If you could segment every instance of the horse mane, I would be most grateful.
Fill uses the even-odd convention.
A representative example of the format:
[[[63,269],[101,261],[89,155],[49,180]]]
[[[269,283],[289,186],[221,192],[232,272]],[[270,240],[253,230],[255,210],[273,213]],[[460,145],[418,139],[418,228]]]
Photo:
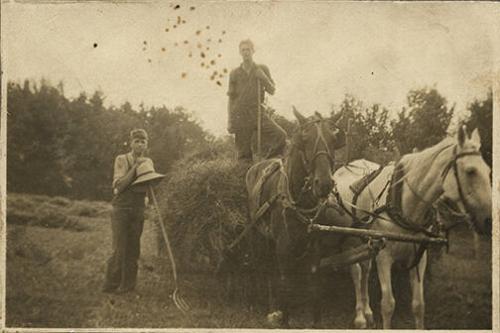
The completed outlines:
[[[427,172],[427,170],[422,169],[421,166],[426,165],[430,167],[436,158],[438,154],[449,147],[453,146],[456,143],[453,137],[448,136],[435,145],[418,152],[406,154],[402,156],[399,163],[401,163],[402,167],[406,170],[410,168],[416,167],[416,163],[419,166],[415,169],[419,169],[423,172]]]

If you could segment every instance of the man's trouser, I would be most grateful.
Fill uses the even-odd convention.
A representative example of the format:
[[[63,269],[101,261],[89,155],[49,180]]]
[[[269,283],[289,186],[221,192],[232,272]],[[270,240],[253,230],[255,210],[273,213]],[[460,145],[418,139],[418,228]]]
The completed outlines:
[[[144,207],[124,208],[113,207],[111,223],[112,231],[112,245],[113,251],[112,255],[108,260],[106,276],[105,288],[110,289],[114,289],[118,288],[126,290],[130,290],[135,288],[138,268],[138,261],[140,254],[140,238],[143,230],[144,218]]]
[[[261,120],[261,151],[264,158],[272,158],[283,154],[286,143],[287,133],[263,110]],[[257,119],[250,112],[250,115],[246,114],[238,119],[235,125],[235,143],[238,154],[238,159],[243,159],[252,160],[252,143],[254,143],[254,152],[256,153],[258,149],[256,145],[257,139]]]

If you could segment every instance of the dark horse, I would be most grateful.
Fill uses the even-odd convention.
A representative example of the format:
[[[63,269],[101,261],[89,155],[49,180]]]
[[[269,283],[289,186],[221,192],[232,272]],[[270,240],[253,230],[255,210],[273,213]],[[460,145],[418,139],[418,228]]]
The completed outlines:
[[[293,136],[284,160],[274,159],[265,160],[252,166],[248,171],[246,177],[246,184],[249,196],[249,208],[251,220],[256,223],[258,231],[267,239],[272,260],[268,277],[273,281],[271,290],[276,290],[276,304],[271,304],[271,313],[267,316],[271,324],[288,327],[291,284],[291,279],[297,272],[300,262],[304,263],[309,273],[313,309],[314,325],[319,323],[320,315],[318,298],[319,294],[317,276],[320,255],[319,243],[308,231],[308,224],[317,220],[326,205],[327,198],[333,187],[332,174],[334,167],[334,150],[345,145],[345,133],[335,128],[335,119],[323,119],[319,113],[306,119],[294,107],[294,114],[300,125]],[[273,288],[275,283],[277,288]]]

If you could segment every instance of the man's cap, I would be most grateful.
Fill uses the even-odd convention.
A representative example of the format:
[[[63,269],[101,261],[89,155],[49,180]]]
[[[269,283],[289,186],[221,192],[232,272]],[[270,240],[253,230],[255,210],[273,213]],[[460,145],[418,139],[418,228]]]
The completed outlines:
[[[146,131],[143,129],[133,129],[130,133],[130,138],[131,140],[136,139],[143,139],[148,140],[148,136]]]

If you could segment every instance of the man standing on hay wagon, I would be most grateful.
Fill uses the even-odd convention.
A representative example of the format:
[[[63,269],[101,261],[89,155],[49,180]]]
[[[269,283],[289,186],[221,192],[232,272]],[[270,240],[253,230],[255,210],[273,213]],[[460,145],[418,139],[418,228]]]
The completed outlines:
[[[131,149],[129,153],[117,156],[114,163],[113,188],[113,197],[112,204],[113,208],[111,221],[112,233],[112,255],[108,261],[104,287],[102,292],[115,293],[127,293],[135,289],[138,266],[137,262],[140,254],[140,239],[143,229],[145,202],[147,190],[152,183],[160,181],[164,176],[155,172],[152,160],[144,156],[148,145],[148,137],[146,131],[142,129],[135,129],[130,132],[130,145]]]
[[[264,65],[256,64],[253,60],[254,46],[251,40],[247,39],[240,42],[239,47],[239,51],[243,61],[241,65],[231,71],[229,78],[229,85],[227,93],[229,97],[228,108],[228,133],[235,133],[235,143],[237,150],[239,160],[243,160],[252,161],[252,139],[257,134],[258,128],[258,118],[260,118],[260,134],[261,138],[257,138],[258,141],[262,140],[266,148],[261,157],[269,158],[276,157],[282,154],[286,144],[286,132],[271,118],[269,112],[262,107],[266,92],[273,95],[275,91],[275,84],[271,77],[268,67]]]

